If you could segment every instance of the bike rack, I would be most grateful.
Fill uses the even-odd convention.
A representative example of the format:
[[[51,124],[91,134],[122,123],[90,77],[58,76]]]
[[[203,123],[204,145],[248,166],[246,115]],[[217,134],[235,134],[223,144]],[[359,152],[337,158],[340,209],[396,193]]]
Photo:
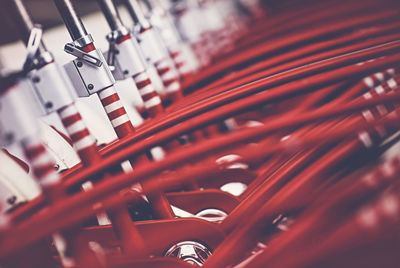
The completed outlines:
[[[43,28],[33,22],[22,0],[7,0],[6,10],[26,45],[27,58],[20,71],[0,76],[0,145],[5,148],[16,144],[24,153],[26,158],[20,159],[9,151],[7,160],[31,167],[26,178],[40,188],[41,194],[31,200],[19,200],[0,216],[0,266],[5,267],[254,267],[396,267],[400,264],[397,255],[400,198],[397,178],[400,168],[398,149],[400,61],[400,25],[397,2],[385,0],[383,4],[373,0],[306,1],[286,0],[281,2],[241,0],[189,0],[185,1],[125,0],[121,2],[133,20],[133,28],[120,15],[120,7],[111,0],[96,0],[110,28],[104,30],[109,49],[103,52],[95,46],[96,41],[87,31],[71,0],[53,0],[72,39],[63,49],[74,58],[62,67],[42,38]],[[66,131],[58,130],[80,158],[80,163],[60,173],[40,137],[37,119],[48,114],[56,114]],[[97,95],[118,139],[99,147],[75,104],[76,97],[83,98]],[[130,80],[139,112],[144,122],[134,127],[114,86],[122,80]],[[18,182],[5,182],[0,181],[7,194],[18,190]],[[8,167],[1,170],[9,179],[19,172]]]

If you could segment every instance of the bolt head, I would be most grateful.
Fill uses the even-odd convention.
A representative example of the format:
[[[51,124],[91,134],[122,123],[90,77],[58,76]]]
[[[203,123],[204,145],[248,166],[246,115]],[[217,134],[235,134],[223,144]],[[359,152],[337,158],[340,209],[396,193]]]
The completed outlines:
[[[45,103],[46,110],[47,109],[51,109],[53,107],[53,103],[52,102],[49,102]]]
[[[93,90],[94,88],[93,84],[89,84],[88,87],[89,90]]]
[[[79,61],[76,63],[77,67],[79,67],[79,68],[83,66],[83,63]]]
[[[12,196],[7,199],[7,203],[11,205],[15,204],[15,203],[17,199],[17,197],[16,196]]]

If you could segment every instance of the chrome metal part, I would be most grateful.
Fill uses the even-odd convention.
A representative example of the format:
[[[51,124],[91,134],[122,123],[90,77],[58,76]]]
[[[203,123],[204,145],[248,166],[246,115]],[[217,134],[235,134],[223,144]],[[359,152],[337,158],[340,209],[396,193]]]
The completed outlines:
[[[87,31],[83,25],[81,20],[77,14],[70,0],[53,0],[56,5],[59,11],[70,34],[71,38],[75,41],[79,39],[83,38],[88,35]]]
[[[107,64],[102,64],[100,67],[92,64],[80,59],[76,59],[64,65],[64,67],[79,97],[86,97],[105,89],[115,84],[115,80]],[[100,60],[102,62],[106,61],[103,55],[100,50],[96,49],[86,54]]]
[[[184,261],[197,266],[202,266],[207,259],[212,254],[210,249],[206,246],[198,242],[190,241],[184,241],[175,245],[168,249],[164,255],[168,257],[173,257],[178,258]]]
[[[87,63],[94,65],[98,67],[101,67],[103,63],[101,60],[94,56],[90,55],[90,54],[83,51],[77,47],[72,43],[67,43],[64,47],[64,51],[86,62]]]

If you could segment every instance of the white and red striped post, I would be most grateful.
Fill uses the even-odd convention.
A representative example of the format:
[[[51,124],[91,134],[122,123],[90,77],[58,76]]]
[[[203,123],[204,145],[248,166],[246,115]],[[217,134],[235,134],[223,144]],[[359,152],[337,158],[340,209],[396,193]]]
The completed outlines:
[[[135,82],[138,89],[139,93],[142,98],[146,111],[148,112],[150,117],[154,117],[158,114],[163,111],[163,107],[162,104],[161,99],[155,90],[153,86],[151,81],[146,72],[141,72],[141,73],[134,75],[133,78]]]
[[[182,78],[184,78],[191,74],[192,72],[192,71],[186,60],[184,55],[182,51],[178,50],[174,50],[169,52],[171,58],[174,62],[175,66],[179,73]]]
[[[56,172],[54,159],[52,157],[38,138],[34,137],[28,137],[21,141],[21,145],[23,150],[26,157],[29,161],[34,175],[37,180],[41,186],[46,197],[48,197],[50,202],[52,202],[59,198],[60,198],[61,190],[54,191],[59,184],[61,180],[59,174]]]
[[[181,99],[182,97],[181,86],[179,81],[179,77],[176,73],[173,66],[171,66],[171,61],[167,58],[163,58],[155,63],[155,68],[156,66],[157,71],[161,78],[165,88],[166,92],[166,98],[171,101],[175,101]]]
[[[113,86],[111,86],[97,93],[105,111],[118,137],[118,138],[122,138],[134,133],[134,128],[132,124],[120,99],[118,94]]]
[[[62,122],[68,134],[72,141],[74,149],[78,154],[84,166],[87,166],[98,161],[100,159],[100,155],[97,148],[95,138],[91,134],[85,124],[75,104],[71,104],[62,108],[57,111]]]
[[[144,14],[143,11],[137,1],[132,1],[128,0],[123,2],[125,3],[128,11],[131,15],[135,25],[134,30],[135,37],[138,39],[144,57],[148,63],[154,65],[161,79],[165,89],[165,96],[168,101],[174,101],[182,97],[181,87],[179,79],[179,74],[175,67],[173,60],[170,57],[167,47],[161,42],[160,44],[161,39],[157,34],[155,30]]]

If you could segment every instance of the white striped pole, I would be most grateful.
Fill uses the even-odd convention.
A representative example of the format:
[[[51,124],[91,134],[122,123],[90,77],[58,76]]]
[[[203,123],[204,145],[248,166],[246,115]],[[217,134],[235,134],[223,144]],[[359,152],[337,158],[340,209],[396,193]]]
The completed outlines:
[[[155,63],[155,68],[156,66],[157,71],[161,78],[165,88],[166,92],[166,97],[171,101],[175,101],[182,98],[181,86],[180,84],[178,75],[175,73],[174,68],[171,64],[168,58],[165,58]]]
[[[106,113],[118,137],[122,138],[134,133],[134,128],[126,112],[126,111],[121,102],[118,94],[113,86],[111,86],[97,93]]]
[[[163,111],[163,107],[162,104],[161,99],[155,90],[153,86],[151,81],[146,72],[141,72],[141,73],[134,75],[133,78],[144,103],[144,106],[150,117],[154,117],[158,114]]]
[[[26,157],[29,161],[34,175],[43,189],[43,194],[48,198],[50,202],[54,202],[55,200],[60,198],[63,190],[58,188],[58,187],[61,180],[59,175],[56,171],[55,167],[55,163],[53,159],[39,139],[34,137],[28,137],[21,141],[21,145],[23,150]]]
[[[172,51],[169,53],[172,60],[174,61],[176,69],[177,69],[181,77],[185,78],[186,77],[191,74],[192,71],[185,58],[183,53],[179,50],[174,50],[176,51]]]
[[[79,155],[83,165],[87,166],[98,161],[101,157],[97,149],[96,142],[95,138],[91,135],[74,103],[57,110],[59,115],[59,116],[68,134],[72,141],[75,150]]]

